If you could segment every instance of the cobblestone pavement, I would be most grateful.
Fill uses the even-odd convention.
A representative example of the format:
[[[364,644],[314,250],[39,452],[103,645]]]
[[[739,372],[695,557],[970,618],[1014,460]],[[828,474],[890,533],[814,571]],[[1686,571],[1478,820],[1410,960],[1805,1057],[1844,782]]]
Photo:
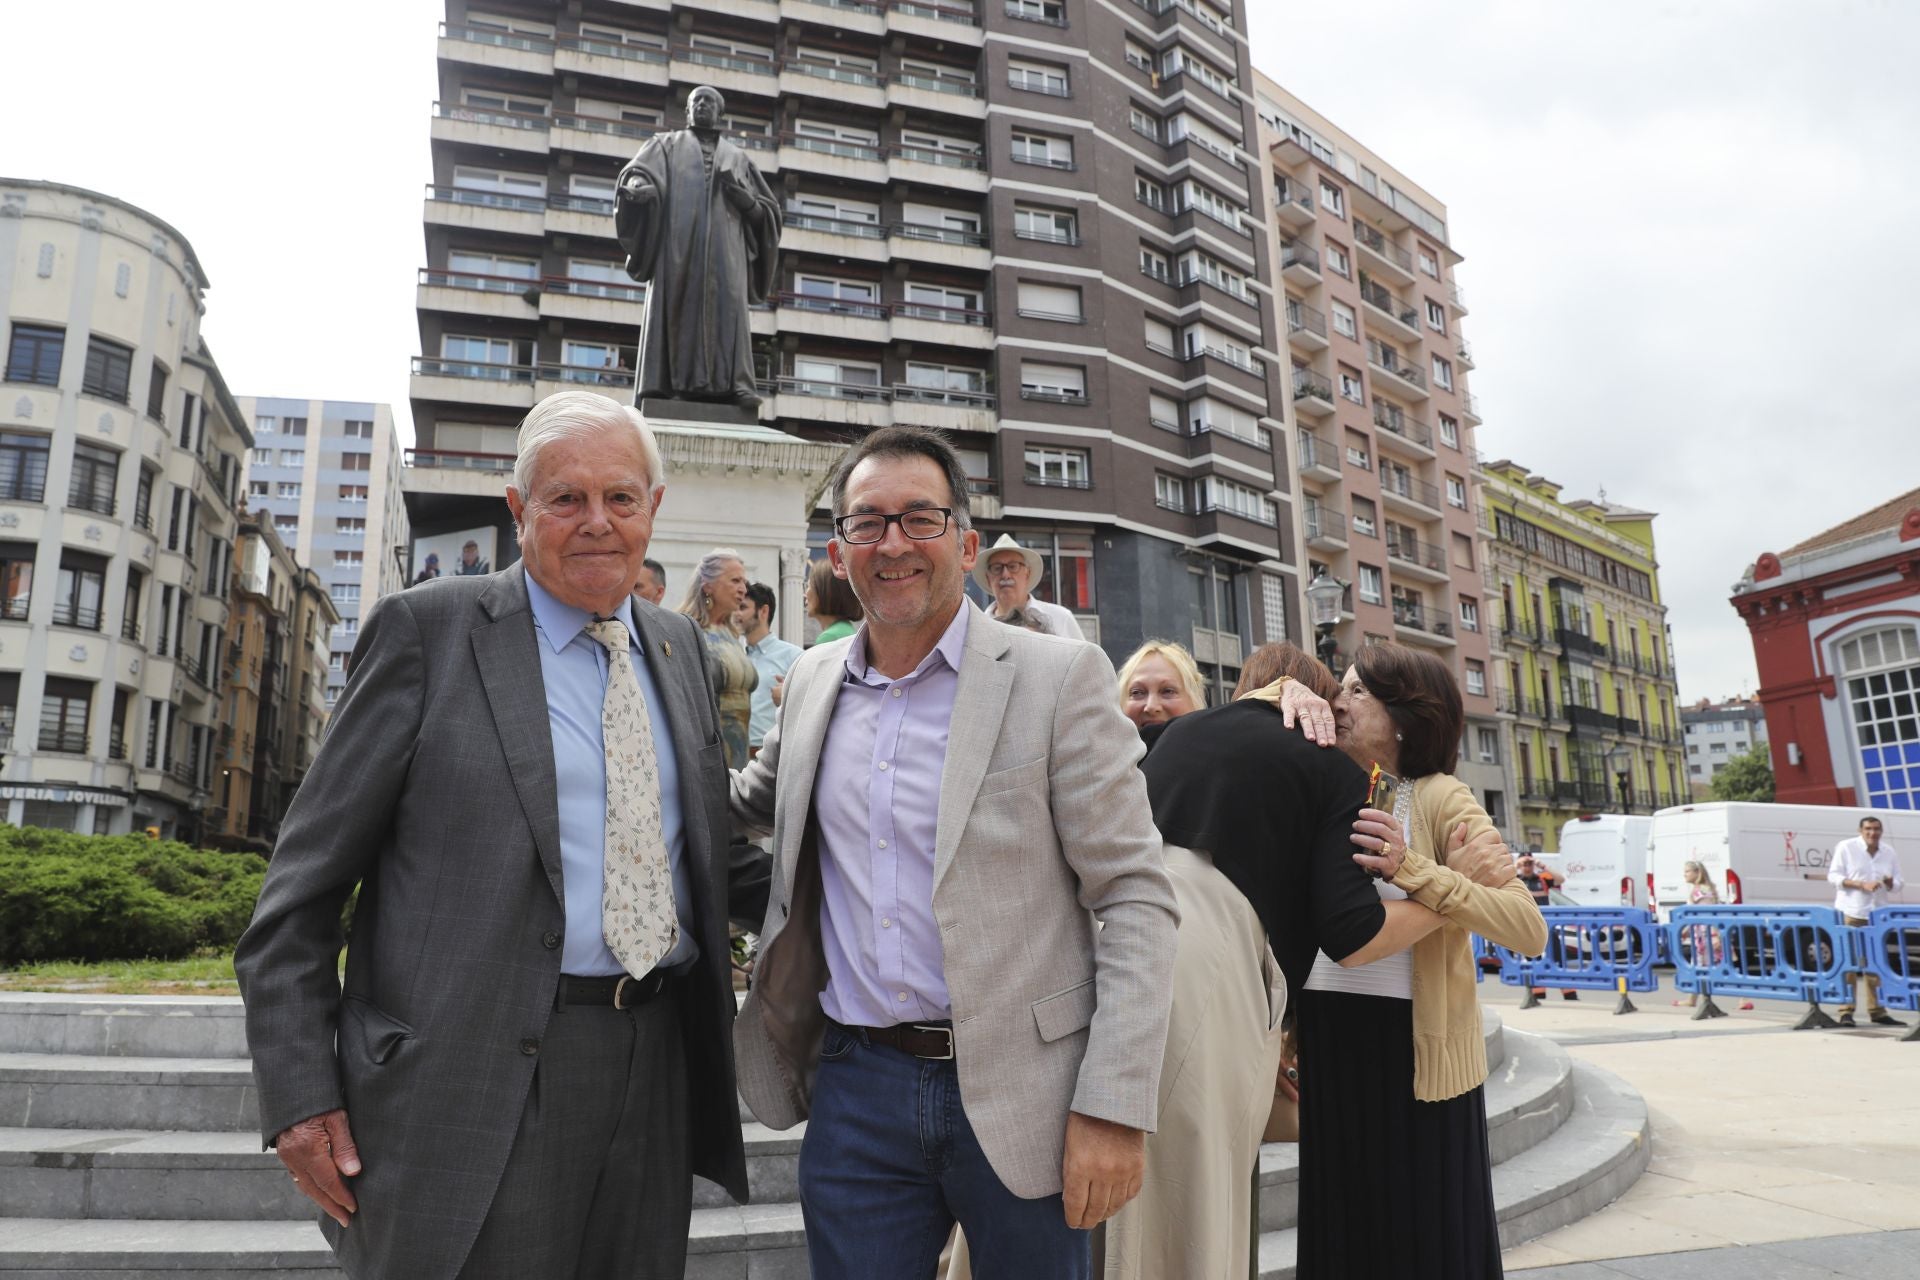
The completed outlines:
[[[1848,1280],[1910,1280],[1920,1273],[1920,1231],[1889,1231],[1864,1234],[1826,1237],[1769,1244],[1647,1255],[1506,1272],[1517,1280],[1620,1280],[1621,1276],[1644,1280],[1813,1280],[1818,1277],[1842,1277]]]

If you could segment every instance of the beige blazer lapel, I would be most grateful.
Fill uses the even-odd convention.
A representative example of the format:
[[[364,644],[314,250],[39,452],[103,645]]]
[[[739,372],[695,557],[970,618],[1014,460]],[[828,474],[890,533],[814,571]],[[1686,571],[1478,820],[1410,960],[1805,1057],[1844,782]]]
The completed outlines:
[[[834,707],[845,676],[845,655],[852,642],[848,639],[833,643],[834,653],[824,654],[798,705],[790,706],[781,726],[778,786],[775,803],[775,829],[780,835],[780,846],[776,851],[776,864],[782,876],[782,900],[791,898],[816,777]]]
[[[1012,664],[1004,659],[1011,646],[1010,629],[982,614],[970,619],[956,690],[941,784],[937,825],[933,882],[936,893],[953,860],[1000,733],[1014,675]]]

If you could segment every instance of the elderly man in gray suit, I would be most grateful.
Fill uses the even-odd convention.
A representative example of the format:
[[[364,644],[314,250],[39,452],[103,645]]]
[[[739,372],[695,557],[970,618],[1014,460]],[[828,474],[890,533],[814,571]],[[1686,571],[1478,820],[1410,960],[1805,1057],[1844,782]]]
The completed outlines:
[[[1096,646],[1007,627],[964,605],[963,578],[978,552],[960,460],[937,433],[899,426],[874,432],[847,454],[832,481],[832,562],[865,606],[866,624],[852,637],[813,648],[790,670],[780,719],[756,760],[733,776],[733,813],[748,827],[773,830],[774,886],[752,989],[734,1030],[743,1094],[759,1119],[778,1130],[808,1120],[800,1158],[800,1193],[814,1280],[928,1279],[955,1220],[964,1227],[980,1276],[1075,1280],[1090,1273],[1089,1231],[1139,1191],[1168,1019],[1177,912],[1137,761],[1142,747],[1118,708],[1113,667]]]
[[[631,596],[664,491],[658,448],[638,412],[588,392],[548,397],[524,419],[508,504],[518,529],[522,564],[486,577],[449,577],[382,598],[366,619],[328,736],[285,821],[253,921],[236,954],[266,1140],[327,1216],[321,1223],[346,1273],[357,1280],[664,1278],[683,1275],[694,1171],[745,1200],[747,1182],[728,1030],[734,1014],[726,920],[765,914],[765,858],[746,851],[730,862],[725,766],[703,640],[691,622]],[[358,883],[343,989],[337,974],[342,906]]]

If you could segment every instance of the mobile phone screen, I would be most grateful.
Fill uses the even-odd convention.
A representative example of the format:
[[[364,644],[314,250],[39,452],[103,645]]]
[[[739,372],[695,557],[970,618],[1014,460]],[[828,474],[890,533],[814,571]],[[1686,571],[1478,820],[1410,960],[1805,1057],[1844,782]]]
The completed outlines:
[[[1394,794],[1400,780],[1397,776],[1384,770],[1377,763],[1372,766],[1369,776],[1370,785],[1368,806],[1381,811],[1391,813],[1393,809]]]

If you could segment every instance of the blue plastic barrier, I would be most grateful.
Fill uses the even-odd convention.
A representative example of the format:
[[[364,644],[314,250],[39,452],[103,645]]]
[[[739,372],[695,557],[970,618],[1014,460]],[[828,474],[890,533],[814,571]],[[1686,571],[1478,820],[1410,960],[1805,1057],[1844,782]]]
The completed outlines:
[[[1712,1016],[1712,995],[1736,995],[1747,998],[1803,1001],[1811,1005],[1845,1000],[1848,988],[1847,974],[1857,968],[1858,930],[1847,928],[1837,910],[1829,907],[1703,905],[1673,908],[1667,931],[1676,989],[1709,997],[1699,1016]],[[1816,1022],[1812,1013],[1806,1025],[1825,1025],[1824,1015]]]
[[[1484,982],[1488,960],[1496,964],[1498,960],[1493,944],[1479,935],[1475,934],[1471,936],[1476,982]]]
[[[1850,930],[1855,936],[1854,960],[1858,967],[1878,977],[1880,1001],[1888,1007],[1910,1012],[1920,1011],[1920,906],[1891,906],[1872,911],[1868,925]],[[1920,1038],[1920,1027],[1916,1029],[1909,1039]]]
[[[1647,992],[1657,989],[1653,966],[1658,950],[1659,930],[1648,911],[1635,908],[1600,909],[1558,906],[1541,908],[1547,924],[1547,942],[1543,955],[1532,959],[1497,944],[1485,944],[1500,961],[1500,980],[1507,985],[1541,988]],[[1630,1011],[1631,1003],[1623,1000],[1621,1011]]]

